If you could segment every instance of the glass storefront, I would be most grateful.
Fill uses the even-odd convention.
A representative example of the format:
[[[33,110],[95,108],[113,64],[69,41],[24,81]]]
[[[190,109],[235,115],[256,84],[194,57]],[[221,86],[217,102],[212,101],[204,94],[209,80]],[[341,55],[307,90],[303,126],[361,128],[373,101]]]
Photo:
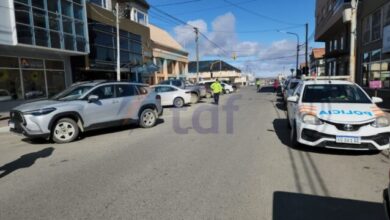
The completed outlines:
[[[369,82],[374,80],[378,80],[382,81],[383,88],[389,89],[390,87],[390,60],[382,60],[382,53],[381,49],[377,50],[376,50],[369,52],[363,54],[363,63],[362,67],[363,79],[362,84],[367,87],[369,86]]]
[[[64,62],[59,60],[49,60],[14,57],[6,57],[0,56],[0,101],[24,100],[30,100],[50,97],[65,89],[65,79]]]

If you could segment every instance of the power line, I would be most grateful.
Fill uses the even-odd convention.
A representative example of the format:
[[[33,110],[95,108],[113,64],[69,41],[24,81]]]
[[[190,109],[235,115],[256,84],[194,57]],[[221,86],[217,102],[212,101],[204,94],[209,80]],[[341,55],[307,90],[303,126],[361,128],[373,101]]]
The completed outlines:
[[[212,7],[200,9],[190,11],[175,13],[177,15],[184,15],[197,13],[201,12],[202,13],[206,11],[214,10],[219,9],[233,7],[230,5],[223,5],[225,6]],[[259,0],[246,0],[248,1],[235,2],[238,4],[245,4],[257,1]]]
[[[239,5],[235,3],[229,1],[229,0],[225,0],[223,1],[233,6],[253,15],[260,17],[264,19],[266,19],[274,22],[279,23],[290,25],[299,25],[297,24],[292,23],[285,21],[284,21],[265,15],[259,13],[246,8]],[[304,24],[299,24],[302,25]]]
[[[162,7],[171,6],[175,5],[174,6],[178,5],[187,4],[195,2],[203,1],[201,0],[188,0],[186,1],[181,1],[163,4],[157,5],[153,5],[156,7]]]

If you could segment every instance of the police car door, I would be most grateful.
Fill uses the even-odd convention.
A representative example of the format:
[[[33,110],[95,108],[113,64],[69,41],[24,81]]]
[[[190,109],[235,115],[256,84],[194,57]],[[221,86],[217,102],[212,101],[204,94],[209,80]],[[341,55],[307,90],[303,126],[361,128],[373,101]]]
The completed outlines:
[[[296,96],[298,97],[298,101],[296,102],[288,102],[288,112],[287,112],[290,122],[291,126],[293,124],[297,110],[298,110],[299,102],[302,94],[303,86],[301,83],[295,90],[292,95],[292,96]]]

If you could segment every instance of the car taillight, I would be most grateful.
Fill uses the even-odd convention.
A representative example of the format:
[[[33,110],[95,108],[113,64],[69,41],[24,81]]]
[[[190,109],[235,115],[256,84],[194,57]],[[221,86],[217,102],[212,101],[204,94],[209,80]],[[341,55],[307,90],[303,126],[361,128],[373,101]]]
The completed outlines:
[[[157,100],[161,100],[161,96],[159,95],[157,95],[156,98]]]

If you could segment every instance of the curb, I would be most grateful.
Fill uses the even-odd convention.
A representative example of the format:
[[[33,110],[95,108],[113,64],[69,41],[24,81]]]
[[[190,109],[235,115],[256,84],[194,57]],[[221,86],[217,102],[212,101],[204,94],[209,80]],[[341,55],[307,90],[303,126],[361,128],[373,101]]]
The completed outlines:
[[[6,127],[0,127],[0,133],[8,133],[9,131],[9,130],[8,126],[4,126]]]

